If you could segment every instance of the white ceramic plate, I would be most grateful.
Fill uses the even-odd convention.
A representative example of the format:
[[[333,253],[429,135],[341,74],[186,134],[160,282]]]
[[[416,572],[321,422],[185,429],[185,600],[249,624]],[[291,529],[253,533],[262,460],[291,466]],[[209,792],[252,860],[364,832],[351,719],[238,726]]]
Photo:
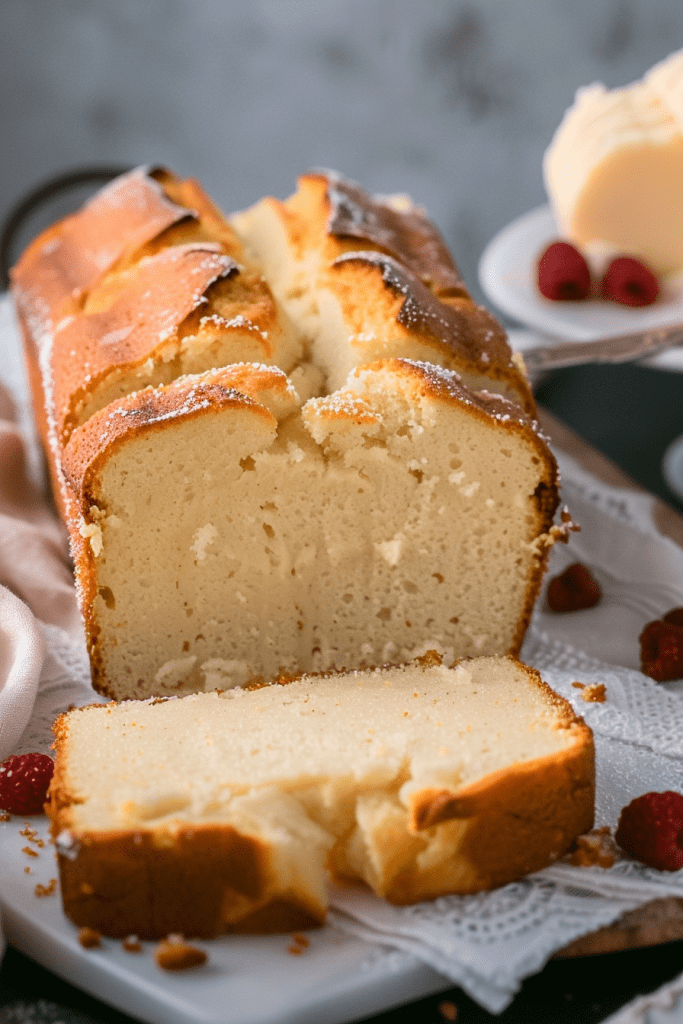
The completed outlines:
[[[42,816],[30,820],[46,844],[42,849],[19,834],[25,823],[20,817],[0,825],[0,903],[7,942],[78,987],[134,1017],[157,1024],[335,1024],[367,1016],[450,987],[452,983],[407,954],[368,944],[329,926],[306,933],[311,944],[299,955],[290,954],[292,935],[223,937],[197,944],[209,954],[206,965],[185,972],[167,973],[158,968],[153,960],[154,942],[143,943],[143,952],[134,955],[123,950],[120,940],[103,939],[100,949],[85,950],[77,940],[78,929],[63,916],[59,891],[40,899],[35,894],[36,883],[45,884],[57,874],[53,847],[47,843],[48,823]],[[23,852],[24,846],[37,850],[36,858]]]
[[[479,278],[481,286],[487,297],[502,312],[534,331],[545,332],[570,340],[580,341],[612,334],[631,332],[683,322],[683,282],[680,278],[664,284],[659,300],[649,307],[632,308],[599,299],[576,302],[548,300],[541,295],[536,284],[536,269],[538,258],[548,244],[561,236],[550,206],[543,206],[521,216],[497,234],[486,247],[479,262]],[[683,349],[674,349],[654,357],[648,364],[683,372]],[[539,341],[529,335],[526,340],[529,345]]]

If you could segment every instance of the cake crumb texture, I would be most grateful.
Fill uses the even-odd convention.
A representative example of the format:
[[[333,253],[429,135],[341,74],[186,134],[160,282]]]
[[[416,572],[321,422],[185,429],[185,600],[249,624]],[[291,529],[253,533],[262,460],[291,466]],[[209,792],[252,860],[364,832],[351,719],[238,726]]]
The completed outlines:
[[[432,663],[305,677],[261,687],[95,706],[68,712],[56,724],[56,769],[48,807],[58,852],[64,909],[76,924],[96,927],[105,935],[155,938],[177,931],[189,936],[210,936],[225,931],[299,931],[323,922],[327,906],[326,879],[366,884],[396,905],[493,888],[545,866],[565,854],[592,825],[594,790],[593,744],[590,730],[535,672],[513,659],[489,657],[461,661],[452,668]]]

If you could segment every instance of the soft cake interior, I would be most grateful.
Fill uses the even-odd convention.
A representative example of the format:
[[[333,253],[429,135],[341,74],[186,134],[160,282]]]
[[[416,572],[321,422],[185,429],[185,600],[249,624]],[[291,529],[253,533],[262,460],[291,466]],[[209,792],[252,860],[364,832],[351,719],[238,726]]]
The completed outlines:
[[[270,855],[271,888],[286,893],[295,874],[307,905],[324,896],[326,863],[336,878],[359,879],[398,902],[450,891],[477,891],[539,867],[560,855],[592,819],[592,745],[589,731],[535,673],[509,658],[480,658],[448,667],[432,663],[295,680],[289,684],[188,696],[177,700],[123,703],[71,712],[58,725],[58,760],[53,793],[55,825],[85,847],[100,841],[100,856],[106,859],[108,842],[119,835],[152,834],[156,849],[173,848],[186,833],[201,838],[202,830],[225,826]],[[78,844],[63,863],[70,873],[78,868]]]
[[[88,491],[95,522],[91,556],[97,575],[98,658],[105,664],[108,692],[117,697],[193,691],[244,684],[255,677],[407,661],[433,647],[448,658],[514,650],[529,580],[538,567],[537,535],[542,515],[534,494],[544,476],[540,458],[525,432],[504,429],[498,421],[453,398],[414,396],[416,367],[392,361],[355,378],[354,388],[325,399],[313,399],[299,411],[295,402],[278,410],[279,421],[260,406],[220,409],[127,439],[103,464]]]

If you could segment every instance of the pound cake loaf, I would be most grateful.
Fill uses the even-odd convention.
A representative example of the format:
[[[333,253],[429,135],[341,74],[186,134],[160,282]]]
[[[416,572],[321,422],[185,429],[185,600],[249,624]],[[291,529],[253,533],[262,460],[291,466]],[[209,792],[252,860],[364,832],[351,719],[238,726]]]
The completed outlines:
[[[212,936],[224,931],[272,931],[322,923],[327,907],[326,876],[342,882],[362,882],[396,904],[494,888],[545,866],[567,852],[578,835],[592,827],[594,791],[593,743],[590,730],[534,671],[509,658],[480,658],[445,667],[434,655],[408,666],[300,679],[249,690],[240,689],[145,702],[131,701],[72,710],[56,722],[56,765],[48,805],[58,853],[64,909],[71,920],[109,935],[153,938],[177,931],[189,936]]]
[[[471,301],[443,241],[423,213],[406,200],[377,198],[332,173],[311,173],[288,203],[263,202],[288,224],[267,240],[273,219],[254,210],[225,219],[198,185],[159,169],[141,168],[116,180],[82,209],[33,242],[13,272],[13,291],[24,332],[34,397],[58,498],[69,529],[95,687],[116,700],[223,688],[292,673],[353,669],[409,660],[433,648],[447,658],[519,653],[550,547],[570,527],[553,522],[558,501],[556,464],[533,418],[533,398],[496,320]]]

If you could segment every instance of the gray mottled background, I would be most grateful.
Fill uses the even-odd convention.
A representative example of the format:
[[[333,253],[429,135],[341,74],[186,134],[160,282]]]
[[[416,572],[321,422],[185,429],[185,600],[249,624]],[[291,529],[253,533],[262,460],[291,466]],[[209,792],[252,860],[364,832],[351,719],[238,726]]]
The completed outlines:
[[[599,79],[612,87],[639,77],[652,63],[683,44],[683,2],[675,0],[278,0],[0,0],[0,219],[30,186],[63,169],[94,163],[163,162],[181,174],[197,176],[225,209],[243,208],[267,192],[283,197],[293,190],[296,174],[314,164],[335,167],[375,191],[407,191],[428,209],[452,247],[470,286],[476,291],[476,261],[489,238],[514,217],[544,201],[540,157],[577,86]]]

